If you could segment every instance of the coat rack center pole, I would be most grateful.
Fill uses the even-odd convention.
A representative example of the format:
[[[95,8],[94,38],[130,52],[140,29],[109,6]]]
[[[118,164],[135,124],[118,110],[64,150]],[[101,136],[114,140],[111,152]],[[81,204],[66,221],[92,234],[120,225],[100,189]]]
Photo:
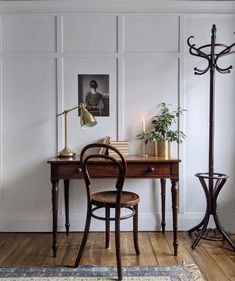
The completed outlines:
[[[213,194],[213,190],[214,182],[213,178],[214,170],[214,136],[215,124],[214,126],[215,120],[214,121],[215,115],[215,95],[214,91],[215,79],[214,80],[215,72],[215,52],[216,30],[215,26],[212,27],[211,44],[210,67],[210,90],[209,88],[210,93],[209,106],[209,158],[208,162],[209,176],[209,192],[212,199]],[[212,210],[209,211],[212,213]]]

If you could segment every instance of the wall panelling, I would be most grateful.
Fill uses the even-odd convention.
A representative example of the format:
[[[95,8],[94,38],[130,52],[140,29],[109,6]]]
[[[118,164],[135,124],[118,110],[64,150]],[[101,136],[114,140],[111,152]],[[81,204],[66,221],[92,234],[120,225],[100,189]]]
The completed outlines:
[[[192,67],[204,65],[204,61],[189,56],[186,41],[189,35],[195,35],[195,43],[200,45],[209,42],[211,24],[216,23],[218,31],[218,41],[229,44],[234,41],[234,10],[229,8],[221,10],[219,5],[208,4],[213,10],[203,15],[195,12],[201,10],[201,3],[188,9],[189,2],[166,10],[167,4],[160,4],[159,11],[153,2],[140,11],[140,0],[135,7],[127,1],[126,7],[113,6],[93,7],[93,12],[86,11],[86,4],[80,7],[82,0],[77,4],[81,10],[66,12],[70,6],[49,6],[45,0],[40,9],[22,13],[20,7],[16,4],[15,13],[6,12],[5,6],[10,4],[0,4],[1,19],[0,48],[1,69],[0,105],[1,131],[0,146],[1,150],[0,169],[1,198],[0,231],[51,231],[51,212],[49,168],[46,160],[56,155],[63,145],[63,117],[56,119],[56,113],[76,105],[78,101],[78,74],[109,74],[110,117],[97,117],[98,125],[88,130],[81,129],[76,111],[69,113],[68,145],[78,153],[85,144],[92,141],[98,141],[108,134],[113,139],[129,139],[131,143],[131,153],[140,154],[140,142],[135,138],[141,129],[141,117],[145,116],[148,128],[152,116],[157,115],[157,105],[164,101],[171,104],[175,108],[179,105],[186,107],[187,111],[181,123],[181,128],[187,133],[187,139],[179,148],[173,144],[172,155],[181,157],[180,204],[179,225],[181,230],[185,230],[201,220],[205,206],[204,194],[194,174],[207,169],[207,117],[209,76],[194,76]],[[235,232],[235,225],[231,219],[234,215],[234,195],[233,188],[235,180],[233,173],[235,151],[233,145],[235,130],[233,125],[234,115],[234,69],[231,74],[216,77],[216,166],[219,171],[229,174],[230,178],[221,194],[218,206],[220,216],[226,229]],[[140,230],[160,230],[160,201],[159,180],[126,180],[126,187],[141,194],[140,215]],[[71,183],[71,230],[83,230],[86,207],[83,181]],[[168,187],[167,198],[167,229],[172,229],[170,192]],[[60,196],[59,230],[64,230],[63,196]],[[234,57],[221,60],[222,65],[235,64]],[[104,230],[102,225],[93,223],[93,230]],[[102,180],[96,180],[100,187],[106,183]],[[129,230],[130,226],[124,223],[123,230]],[[148,145],[148,153],[152,154],[152,147]],[[218,13],[213,12],[218,7]]]

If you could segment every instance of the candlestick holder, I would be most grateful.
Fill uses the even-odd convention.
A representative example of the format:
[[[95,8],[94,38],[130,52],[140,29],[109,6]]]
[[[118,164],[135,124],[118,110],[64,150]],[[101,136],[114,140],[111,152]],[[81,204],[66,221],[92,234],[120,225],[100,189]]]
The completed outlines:
[[[148,157],[148,155],[146,153],[146,146],[144,138],[142,140],[142,148],[141,146],[142,151],[140,155],[138,156],[144,157]]]

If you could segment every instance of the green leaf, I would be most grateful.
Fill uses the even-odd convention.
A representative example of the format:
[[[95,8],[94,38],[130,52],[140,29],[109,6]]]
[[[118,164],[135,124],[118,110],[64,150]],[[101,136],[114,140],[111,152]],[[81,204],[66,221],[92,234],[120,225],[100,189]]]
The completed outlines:
[[[153,116],[152,121],[151,119],[152,129],[145,133],[141,133],[137,135],[137,138],[141,140],[144,139],[146,144],[148,141],[152,142],[158,140],[168,140],[172,142],[174,142],[181,143],[186,137],[186,136],[182,131],[175,129],[177,130],[172,130],[172,126],[176,124],[177,124],[179,117],[187,110],[185,109],[180,107],[176,110],[172,111],[170,107],[172,105],[164,103],[163,101],[160,105],[160,114]]]

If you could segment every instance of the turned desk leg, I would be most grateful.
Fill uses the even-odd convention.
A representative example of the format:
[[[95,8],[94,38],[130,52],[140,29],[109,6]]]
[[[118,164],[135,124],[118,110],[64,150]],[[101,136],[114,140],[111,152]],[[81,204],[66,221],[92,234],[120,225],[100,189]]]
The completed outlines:
[[[166,179],[162,178],[161,179],[161,199],[162,207],[161,205],[162,209],[162,223],[161,221],[162,228],[162,232],[164,235],[165,231],[165,227],[166,225],[165,218],[165,205],[166,189]]]
[[[174,251],[174,255],[177,256],[178,252],[178,240],[177,236],[178,226],[178,180],[175,179],[171,179],[171,186],[172,200],[172,204],[173,222],[173,241]]]
[[[65,221],[66,235],[70,234],[69,233],[70,224],[69,219],[69,179],[65,179],[64,182],[64,194],[65,210]]]
[[[52,243],[53,256],[56,257],[57,251],[57,230],[58,212],[58,184],[59,180],[51,180],[52,184],[52,205],[53,223],[53,245]]]

